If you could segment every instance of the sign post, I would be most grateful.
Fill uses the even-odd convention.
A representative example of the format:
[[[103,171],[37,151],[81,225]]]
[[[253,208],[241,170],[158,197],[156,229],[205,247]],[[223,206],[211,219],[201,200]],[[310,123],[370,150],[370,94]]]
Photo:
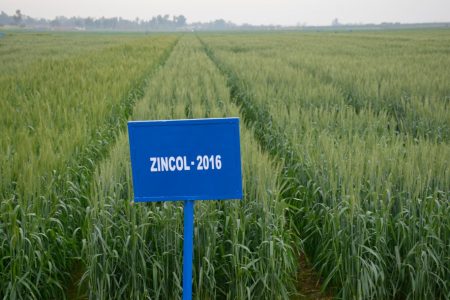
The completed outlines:
[[[242,183],[239,128],[239,118],[218,118],[216,119],[200,119],[157,121],[136,121],[128,122],[129,140],[133,182],[134,202],[179,201],[184,201],[184,231],[183,254],[183,299],[192,299],[193,236],[194,232],[194,208],[195,200],[211,200],[242,199]]]
[[[184,230],[183,253],[183,278],[182,282],[183,288],[183,300],[188,300],[192,298],[192,275],[193,253],[193,244],[194,222],[194,200],[184,200]]]

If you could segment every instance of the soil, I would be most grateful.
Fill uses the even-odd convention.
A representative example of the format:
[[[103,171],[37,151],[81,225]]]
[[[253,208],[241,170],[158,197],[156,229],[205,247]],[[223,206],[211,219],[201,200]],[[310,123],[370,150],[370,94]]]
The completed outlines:
[[[66,290],[66,295],[68,300],[85,300],[89,298],[80,291],[84,291],[84,288],[79,286],[79,284],[84,272],[84,268],[82,263],[81,262],[77,262],[73,265],[72,272],[72,276],[68,285],[67,292]]]
[[[302,253],[299,259],[299,270],[297,276],[297,280],[298,284],[297,289],[300,294],[292,299],[305,300],[329,300],[333,299],[332,292],[328,289],[324,291],[321,290],[322,282],[320,276],[315,271],[310,263],[307,259],[305,255]]]

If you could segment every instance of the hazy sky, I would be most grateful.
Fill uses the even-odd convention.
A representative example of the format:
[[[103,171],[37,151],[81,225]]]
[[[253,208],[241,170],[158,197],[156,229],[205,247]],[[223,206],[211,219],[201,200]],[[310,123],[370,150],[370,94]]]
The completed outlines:
[[[437,22],[450,21],[450,0],[309,0],[178,0],[0,0],[0,9],[11,15],[16,9],[21,9],[23,14],[38,17],[53,18],[57,16],[108,17],[119,16],[128,19],[146,19],[159,14],[182,14],[186,16],[189,22],[200,21],[207,21],[221,18],[238,23],[294,25],[298,23],[306,23],[310,25],[329,25],[333,18],[338,18],[341,23],[420,22]]]

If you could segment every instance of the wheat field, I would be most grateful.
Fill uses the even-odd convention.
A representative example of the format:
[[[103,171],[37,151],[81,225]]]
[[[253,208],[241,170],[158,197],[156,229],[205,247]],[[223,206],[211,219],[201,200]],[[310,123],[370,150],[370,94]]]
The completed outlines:
[[[240,117],[244,200],[195,202],[195,236],[193,290],[195,299],[309,299],[299,287],[300,256],[306,257],[326,294],[338,299],[450,299],[450,30],[406,30],[400,31],[163,34],[63,33],[8,32],[0,41],[0,299],[181,299],[182,285],[183,205],[177,202],[134,204],[126,121],[133,120]]]

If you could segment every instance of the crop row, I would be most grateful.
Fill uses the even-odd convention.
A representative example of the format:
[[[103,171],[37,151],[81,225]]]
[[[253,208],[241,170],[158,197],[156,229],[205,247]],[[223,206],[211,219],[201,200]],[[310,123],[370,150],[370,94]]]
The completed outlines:
[[[202,36],[205,51],[227,77],[232,97],[241,108],[245,121],[254,125],[255,135],[263,147],[284,163],[284,179],[291,188],[286,195],[290,203],[298,208],[296,223],[306,251],[324,278],[325,285],[331,284],[337,288],[339,296],[345,299],[380,299],[402,297],[417,299],[447,297],[450,293],[448,282],[450,271],[448,252],[450,233],[448,193],[450,189],[448,160],[450,156],[447,136],[443,135],[438,139],[425,139],[397,130],[398,120],[390,113],[389,108],[374,110],[376,104],[365,104],[358,108],[348,105],[338,78],[331,84],[312,74],[310,69],[295,68],[283,58],[295,58],[299,65],[309,64],[302,56],[306,47],[305,57],[309,59],[314,53],[309,47],[318,47],[320,36],[313,36],[310,41],[302,35],[290,34],[286,36],[255,35],[247,38],[245,44],[239,42],[240,37],[218,35]],[[334,52],[352,51],[355,44],[361,43],[359,36],[352,36],[353,43],[347,46],[337,37],[332,42]],[[443,111],[434,115],[438,122],[448,122],[448,109],[438,105]],[[337,67],[325,59],[324,64],[316,66],[318,72]],[[319,63],[321,55],[317,53],[314,62]],[[365,72],[354,68],[348,72]],[[364,53],[360,48],[358,52],[362,57]],[[428,128],[437,132],[440,128]],[[373,56],[365,56],[368,61]]]
[[[197,201],[195,206],[194,271],[194,299],[261,299],[287,298],[295,292],[294,284],[297,267],[297,240],[287,215],[290,208],[280,196],[285,188],[279,180],[280,169],[261,150],[246,126],[241,126],[241,136],[243,164],[244,199],[240,201]],[[89,211],[83,228],[85,238],[83,255],[86,272],[83,279],[91,298],[100,299],[114,298],[135,299],[147,298],[164,299],[177,299],[181,297],[182,246],[183,211],[181,203],[167,203],[129,204],[132,197],[127,134],[123,131],[111,153],[109,159],[104,161],[97,170],[93,185],[94,194],[89,200]],[[151,80],[142,101],[138,102],[132,115],[133,120],[239,116],[238,108],[231,103],[226,81],[205,54],[198,40],[192,36],[186,36],[180,40],[166,64]]]
[[[50,57],[39,59],[28,58],[28,64],[11,64],[11,73],[1,76],[1,109],[3,116],[1,123],[2,133],[0,145],[3,154],[1,158],[0,251],[0,294],[1,298],[24,299],[60,298],[64,296],[66,283],[69,278],[72,265],[80,255],[80,227],[85,215],[86,197],[89,193],[90,179],[97,163],[107,152],[119,129],[123,127],[135,101],[141,97],[146,78],[175,41],[174,37],[132,40],[122,45],[116,38],[114,45],[105,46],[100,43],[96,51],[86,52],[81,48],[71,56],[63,52],[61,57]],[[143,56],[147,60],[142,63]]]

